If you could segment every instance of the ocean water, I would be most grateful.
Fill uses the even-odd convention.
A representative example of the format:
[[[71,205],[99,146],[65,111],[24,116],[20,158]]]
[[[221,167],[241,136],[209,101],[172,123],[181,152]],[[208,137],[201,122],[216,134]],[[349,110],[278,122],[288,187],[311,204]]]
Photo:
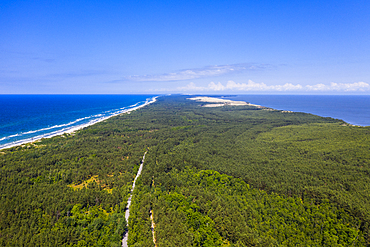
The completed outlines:
[[[223,97],[228,99],[246,101],[250,103],[256,104],[280,110],[287,110],[297,112],[302,112],[309,113],[325,117],[330,117],[343,120],[348,123],[361,126],[370,126],[370,95],[237,95],[239,96]]]
[[[101,121],[111,116],[119,114],[152,102],[156,96],[154,95],[0,95],[0,149],[43,138],[49,137],[69,131]],[[241,100],[275,109],[309,113],[325,117],[329,117],[341,119],[351,124],[363,126],[370,126],[370,96],[366,95],[356,96],[291,95],[237,95],[239,96],[222,97],[233,100]]]
[[[96,123],[110,117],[145,105],[155,100],[156,95],[0,95],[0,149],[43,138],[49,137]]]

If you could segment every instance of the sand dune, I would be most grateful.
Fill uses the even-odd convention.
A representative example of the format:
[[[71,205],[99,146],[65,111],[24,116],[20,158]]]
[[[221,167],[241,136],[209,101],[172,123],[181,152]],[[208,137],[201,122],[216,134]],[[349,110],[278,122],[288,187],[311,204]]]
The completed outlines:
[[[243,106],[243,105],[259,107],[260,108],[261,106],[253,104],[248,103],[244,101],[234,101],[226,99],[215,98],[211,97],[194,97],[192,98],[188,98],[188,99],[197,101],[202,102],[211,103],[213,104],[207,104],[202,106],[205,107],[219,107],[227,105],[239,106]]]

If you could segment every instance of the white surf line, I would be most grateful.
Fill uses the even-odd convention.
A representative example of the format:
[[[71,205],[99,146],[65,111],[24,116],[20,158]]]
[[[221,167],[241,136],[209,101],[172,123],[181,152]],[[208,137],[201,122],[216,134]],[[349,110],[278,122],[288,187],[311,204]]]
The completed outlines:
[[[127,209],[125,213],[125,218],[127,223],[128,223],[129,213],[131,202],[132,197],[132,193],[134,190],[137,178],[140,176],[142,171],[145,158],[147,151],[146,151],[143,156],[142,162],[140,166],[136,176],[134,180],[133,184],[127,204]],[[128,247],[127,243],[128,237],[128,230],[124,235],[122,241],[122,247]]]
[[[63,129],[59,131],[44,134],[39,136],[33,137],[18,141],[15,141],[11,143],[5,144],[2,147],[0,144],[0,150],[9,148],[21,145],[28,143],[32,143],[44,138],[51,138],[55,136],[63,135],[65,133],[71,134],[79,130],[95,124],[103,121],[115,116],[122,114],[130,114],[131,112],[146,106],[152,103],[156,102],[156,101],[159,96],[154,96],[151,100],[146,102],[142,105],[138,106],[125,110],[124,110],[119,113],[98,119],[92,120],[91,122],[78,126],[70,128]]]

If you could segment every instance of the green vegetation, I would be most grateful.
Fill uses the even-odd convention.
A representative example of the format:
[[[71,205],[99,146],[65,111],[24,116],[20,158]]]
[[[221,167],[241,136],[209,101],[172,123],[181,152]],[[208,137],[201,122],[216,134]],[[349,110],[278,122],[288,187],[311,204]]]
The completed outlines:
[[[138,133],[132,136],[105,132],[91,134],[92,129],[88,129],[84,132],[80,132],[74,136],[66,135],[44,140],[35,144],[29,144],[4,150],[4,154],[0,156],[0,246],[88,246],[99,245],[103,246],[115,244],[119,247],[121,237],[127,226],[123,215],[132,181],[136,174],[143,151],[143,147],[131,145],[130,141],[140,138]]]
[[[236,246],[275,246],[279,245],[288,246],[312,246],[319,245],[333,246],[337,244],[348,245],[357,245],[364,242],[363,237],[357,227],[360,223],[342,211],[332,207],[327,203],[316,205],[308,201],[303,202],[300,198],[295,197],[285,198],[275,194],[268,194],[257,189],[252,189],[244,181],[225,175],[220,175],[217,171],[203,170],[198,172],[186,169],[182,172],[171,171],[170,175],[178,185],[175,190],[168,193],[155,189],[153,203],[155,212],[158,212],[155,218],[160,246],[228,246],[232,244]]]
[[[148,150],[142,174],[138,181],[133,196],[128,229],[130,246],[153,246],[150,213],[154,215],[156,244],[160,246],[360,246],[370,245],[370,176],[370,128],[346,126],[343,121],[301,113],[284,113],[280,111],[268,111],[250,106],[226,106],[218,108],[205,108],[183,96],[166,96],[149,106],[86,128],[73,135],[65,135],[5,150],[0,155],[0,246],[119,246],[123,233],[127,229],[124,213],[129,191],[144,152]]]

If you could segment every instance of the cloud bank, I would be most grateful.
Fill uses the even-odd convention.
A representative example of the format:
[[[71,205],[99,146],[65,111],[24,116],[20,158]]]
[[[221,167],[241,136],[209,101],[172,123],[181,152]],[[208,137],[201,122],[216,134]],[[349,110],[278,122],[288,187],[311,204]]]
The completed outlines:
[[[207,87],[200,87],[196,86],[193,82],[184,87],[179,87],[178,90],[183,91],[234,91],[257,92],[263,92],[261,91],[270,92],[363,92],[370,91],[370,84],[364,82],[346,83],[335,83],[333,82],[327,85],[323,84],[307,85],[303,86],[299,84],[293,85],[295,84],[288,83],[281,85],[267,85],[264,83],[257,83],[250,80],[246,83],[237,83],[233,81],[228,81],[225,86],[221,83],[210,82]]]
[[[125,80],[134,81],[147,81],[147,82],[151,81],[155,82],[166,81],[178,81],[195,79],[202,78],[218,76],[222,75],[245,71],[251,71],[262,70],[267,69],[273,66],[266,64],[248,64],[244,63],[242,64],[223,65],[207,66],[202,68],[188,69],[181,70],[177,72],[154,75],[146,75],[140,76],[138,75],[125,77]]]

